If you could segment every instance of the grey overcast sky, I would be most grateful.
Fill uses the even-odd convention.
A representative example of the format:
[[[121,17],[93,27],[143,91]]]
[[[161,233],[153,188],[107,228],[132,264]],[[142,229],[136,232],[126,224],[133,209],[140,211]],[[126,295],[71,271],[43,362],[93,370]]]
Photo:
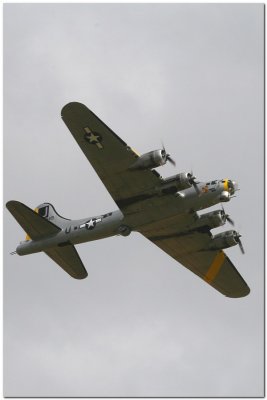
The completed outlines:
[[[4,208],[4,396],[176,396],[262,396],[264,388],[263,365],[263,223],[263,55],[264,4],[4,4],[4,202],[15,198],[33,208],[44,201],[50,201],[61,215],[71,218],[81,218],[117,209],[114,202],[61,120],[60,109],[70,101],[82,101],[131,146],[141,153],[160,148],[161,139],[177,163],[175,170],[170,164],[159,171],[164,176],[192,169],[200,181],[229,177],[238,181],[241,189],[225,207],[241,232],[246,254],[242,256],[237,246],[226,252],[251,288],[251,295],[241,299],[229,299],[214,290],[136,232],[127,238],[116,237],[76,247],[90,275],[83,281],[74,281],[43,253],[22,257],[8,255],[24,237],[24,231]],[[220,231],[232,228],[226,225]]]

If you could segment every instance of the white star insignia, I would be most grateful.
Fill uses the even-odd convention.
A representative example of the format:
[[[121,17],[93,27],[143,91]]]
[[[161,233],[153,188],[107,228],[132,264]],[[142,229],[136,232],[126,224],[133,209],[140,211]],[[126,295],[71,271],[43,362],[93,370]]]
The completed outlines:
[[[86,133],[85,138],[88,142],[88,139],[90,144],[95,144],[99,149],[103,149],[103,147],[101,143],[100,142],[101,140],[101,136],[96,134],[91,131],[89,127],[85,127],[84,130]]]
[[[83,228],[87,228],[85,229],[92,230],[96,225],[96,224],[102,221],[102,218],[95,218],[88,221],[87,222],[80,225],[80,229]]]
[[[86,223],[88,229],[93,228],[94,228],[95,224],[95,220],[93,220],[91,219],[90,221]]]

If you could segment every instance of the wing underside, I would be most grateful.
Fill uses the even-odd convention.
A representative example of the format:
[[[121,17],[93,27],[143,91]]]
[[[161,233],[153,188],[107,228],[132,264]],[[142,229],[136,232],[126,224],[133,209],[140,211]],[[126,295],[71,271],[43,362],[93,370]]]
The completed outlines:
[[[84,104],[73,102],[66,105],[62,110],[62,118],[65,123],[86,157],[100,178],[119,208],[127,218],[127,223],[133,227],[152,221],[158,220],[159,215],[163,218],[173,215],[177,212],[177,199],[173,194],[161,196],[155,195],[155,189],[162,185],[162,177],[154,170],[133,170],[130,168],[140,156],[135,151],[122,140],[90,110]]]
[[[173,194],[155,195],[162,182],[160,175],[155,170],[133,170],[129,168],[135,163],[139,156],[92,112],[82,104],[75,102],[66,105],[62,110],[62,118],[80,147],[124,215],[127,224],[141,233],[176,260],[226,296],[233,297],[241,297],[249,294],[249,288],[232,263],[222,250],[210,250],[209,246],[212,236],[208,228],[187,231],[193,223],[196,216],[194,212],[188,214],[178,215],[177,205],[179,201]]]
[[[224,251],[220,250],[208,250],[211,239],[211,234],[207,229],[207,232],[200,232],[196,230],[190,232],[186,232],[163,234],[159,231],[149,232],[140,232],[146,237],[164,251],[181,264],[206,282],[221,293],[228,297],[243,297],[249,294],[250,290],[246,283]]]
[[[66,105],[62,110],[62,118],[76,141],[115,201],[120,206],[126,204],[135,196],[139,196],[150,187],[159,184],[159,175],[157,172],[148,170],[144,171],[131,171],[129,168],[140,156],[130,147],[105,124],[90,110],[83,104],[77,102],[73,102]]]
[[[87,272],[80,258],[78,253],[73,245],[69,244],[62,247],[55,247],[45,251],[46,254],[55,262],[66,272],[71,276],[76,279],[83,279],[87,277]]]

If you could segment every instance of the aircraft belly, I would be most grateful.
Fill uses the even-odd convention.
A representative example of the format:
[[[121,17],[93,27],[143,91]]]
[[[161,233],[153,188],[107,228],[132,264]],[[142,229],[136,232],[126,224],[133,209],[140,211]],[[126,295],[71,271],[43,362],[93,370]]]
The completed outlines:
[[[195,221],[196,217],[196,213],[183,213],[172,215],[168,217],[164,217],[159,219],[160,212],[159,215],[155,216],[154,219],[149,222],[141,223],[136,228],[136,230],[144,234],[149,236],[156,232],[161,235],[166,235],[175,232],[183,231],[189,228]]]
[[[119,223],[113,223],[115,224],[111,224],[107,227],[97,227],[93,230],[89,231],[85,229],[84,229],[80,232],[75,233],[75,230],[70,236],[70,240],[72,244],[78,244],[92,241],[106,238],[112,236],[116,235],[118,233],[118,229],[121,224]]]
[[[109,215],[106,219],[104,214],[104,216],[96,217],[81,221],[77,224],[77,223],[72,225],[69,233],[71,241],[74,244],[82,243],[86,242],[100,239],[115,235],[118,233],[118,230],[123,220],[123,215],[120,211],[116,211],[105,215]]]
[[[181,196],[172,194],[168,195],[154,195],[150,197],[149,196],[141,195],[126,199],[120,204],[119,204],[124,215],[126,223],[131,226],[134,230],[138,230],[145,225],[164,220],[169,221],[178,217],[179,221],[185,215],[188,217],[192,212],[209,207],[218,202],[217,199],[218,194],[213,192],[201,193],[197,193],[193,187],[179,192]]]

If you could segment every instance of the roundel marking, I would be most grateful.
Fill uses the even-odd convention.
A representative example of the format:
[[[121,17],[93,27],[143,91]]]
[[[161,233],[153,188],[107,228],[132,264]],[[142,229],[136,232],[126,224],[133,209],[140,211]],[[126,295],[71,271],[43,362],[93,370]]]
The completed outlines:
[[[103,149],[103,145],[101,144],[102,140],[103,140],[101,135],[99,133],[91,131],[89,127],[85,127],[84,130],[85,131],[84,138],[89,144],[96,145],[98,149]]]

